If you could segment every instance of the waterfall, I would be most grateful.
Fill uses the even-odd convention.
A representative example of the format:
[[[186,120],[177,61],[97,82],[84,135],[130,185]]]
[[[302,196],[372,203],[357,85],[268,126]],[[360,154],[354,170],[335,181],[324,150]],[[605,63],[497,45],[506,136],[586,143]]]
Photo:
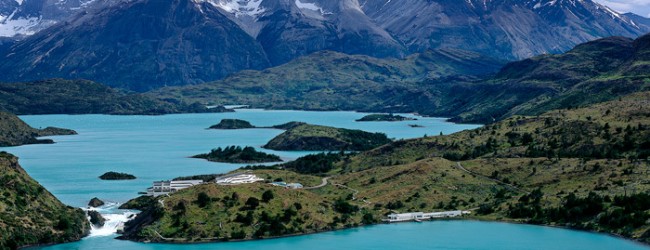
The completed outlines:
[[[110,202],[100,207],[96,208],[89,207],[81,209],[88,211],[96,211],[100,213],[104,218],[106,220],[104,226],[100,227],[95,227],[97,226],[91,224],[91,228],[90,233],[88,237],[95,237],[110,236],[116,234],[118,229],[123,228],[124,223],[133,218],[138,213],[133,210],[123,210],[117,208],[122,204],[118,203],[110,203]],[[89,222],[91,217],[88,217]]]

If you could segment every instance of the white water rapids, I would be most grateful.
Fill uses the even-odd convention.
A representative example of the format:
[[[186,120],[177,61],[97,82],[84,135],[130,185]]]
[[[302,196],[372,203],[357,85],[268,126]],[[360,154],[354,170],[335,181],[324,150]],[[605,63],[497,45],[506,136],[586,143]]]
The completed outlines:
[[[90,233],[87,237],[92,237],[109,236],[117,233],[118,228],[122,227],[124,223],[133,218],[138,212],[131,210],[123,210],[117,208],[122,204],[118,203],[112,203],[108,202],[108,203],[104,205],[97,208],[87,207],[89,208],[81,208],[84,210],[88,211],[90,210],[99,212],[103,216],[105,220],[105,224],[101,227],[97,227],[91,224],[91,229]],[[90,220],[90,217],[87,218]]]

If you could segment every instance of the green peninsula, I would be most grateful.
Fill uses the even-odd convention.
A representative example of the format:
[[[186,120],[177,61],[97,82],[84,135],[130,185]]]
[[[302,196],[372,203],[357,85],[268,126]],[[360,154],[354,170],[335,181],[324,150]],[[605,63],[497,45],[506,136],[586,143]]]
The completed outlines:
[[[4,112],[0,112],[0,146],[17,146],[27,144],[45,144],[54,143],[54,141],[50,139],[38,139],[36,137],[58,135],[73,135],[77,133],[72,130],[50,127],[43,129],[36,129],[31,127],[18,117],[12,114]]]

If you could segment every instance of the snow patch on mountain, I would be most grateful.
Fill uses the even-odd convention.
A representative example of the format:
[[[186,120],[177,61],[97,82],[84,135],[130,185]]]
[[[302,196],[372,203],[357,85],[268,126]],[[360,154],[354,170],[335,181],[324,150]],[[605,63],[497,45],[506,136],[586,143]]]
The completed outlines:
[[[19,35],[30,35],[34,34],[37,30],[36,28],[41,24],[40,18],[31,17],[33,18],[10,19],[12,18],[0,18],[2,20],[0,23],[0,37],[13,37]]]
[[[332,14],[331,12],[327,12],[323,10],[323,8],[319,6],[315,3],[305,2],[300,1],[302,0],[295,0],[295,4],[299,9],[303,10],[314,11],[322,15],[328,15]]]
[[[197,0],[200,2],[207,2],[229,13],[233,13],[236,17],[243,16],[250,16],[254,17],[264,13],[265,9],[261,6],[262,0]]]
[[[323,10],[314,3],[304,3],[299,0],[296,0],[295,3],[300,9],[305,9],[317,11],[321,11]]]
[[[10,5],[1,5],[6,7],[0,11],[0,37],[23,37],[31,35],[56,23],[72,16],[81,11],[99,9],[120,2],[135,1],[133,0],[34,0],[0,0],[0,1],[9,1]]]

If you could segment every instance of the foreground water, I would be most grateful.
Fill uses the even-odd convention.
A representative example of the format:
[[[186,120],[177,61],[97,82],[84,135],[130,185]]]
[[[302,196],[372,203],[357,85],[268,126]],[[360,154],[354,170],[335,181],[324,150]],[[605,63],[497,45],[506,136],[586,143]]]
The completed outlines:
[[[215,147],[234,145],[259,147],[283,131],[274,129],[208,130],[204,129],[224,118],[246,119],[256,126],[270,126],[292,121],[303,121],[309,123],[386,133],[391,138],[412,138],[442,133],[447,134],[478,126],[447,123],[443,119],[418,117],[418,121],[390,122],[354,122],[366,114],[351,112],[322,112],[239,110],[235,113],[152,116],[60,115],[22,116],[25,121],[35,127],[57,126],[76,130],[80,135],[52,137],[57,143],[52,145],[31,145],[1,149],[12,153],[20,157],[20,162],[27,172],[66,204],[83,208],[93,196],[109,202],[106,206],[97,209],[110,220],[104,228],[93,230],[91,235],[80,242],[46,247],[48,249],[232,249],[260,248],[271,249],[299,248],[314,249],[447,249],[645,249],[641,245],[604,235],[533,226],[461,221],[385,225],[304,236],[262,241],[191,245],[144,244],[114,240],[114,229],[118,222],[125,220],[133,212],[115,209],[119,204],[137,196],[137,192],[145,190],[153,181],[198,174],[225,173],[241,165],[215,163],[186,157],[206,152]],[[107,171],[127,172],[139,178],[129,181],[101,181],[97,177]],[[280,155],[284,160],[291,160],[310,152],[278,152],[262,150]],[[424,127],[413,128],[408,124],[417,124]]]

